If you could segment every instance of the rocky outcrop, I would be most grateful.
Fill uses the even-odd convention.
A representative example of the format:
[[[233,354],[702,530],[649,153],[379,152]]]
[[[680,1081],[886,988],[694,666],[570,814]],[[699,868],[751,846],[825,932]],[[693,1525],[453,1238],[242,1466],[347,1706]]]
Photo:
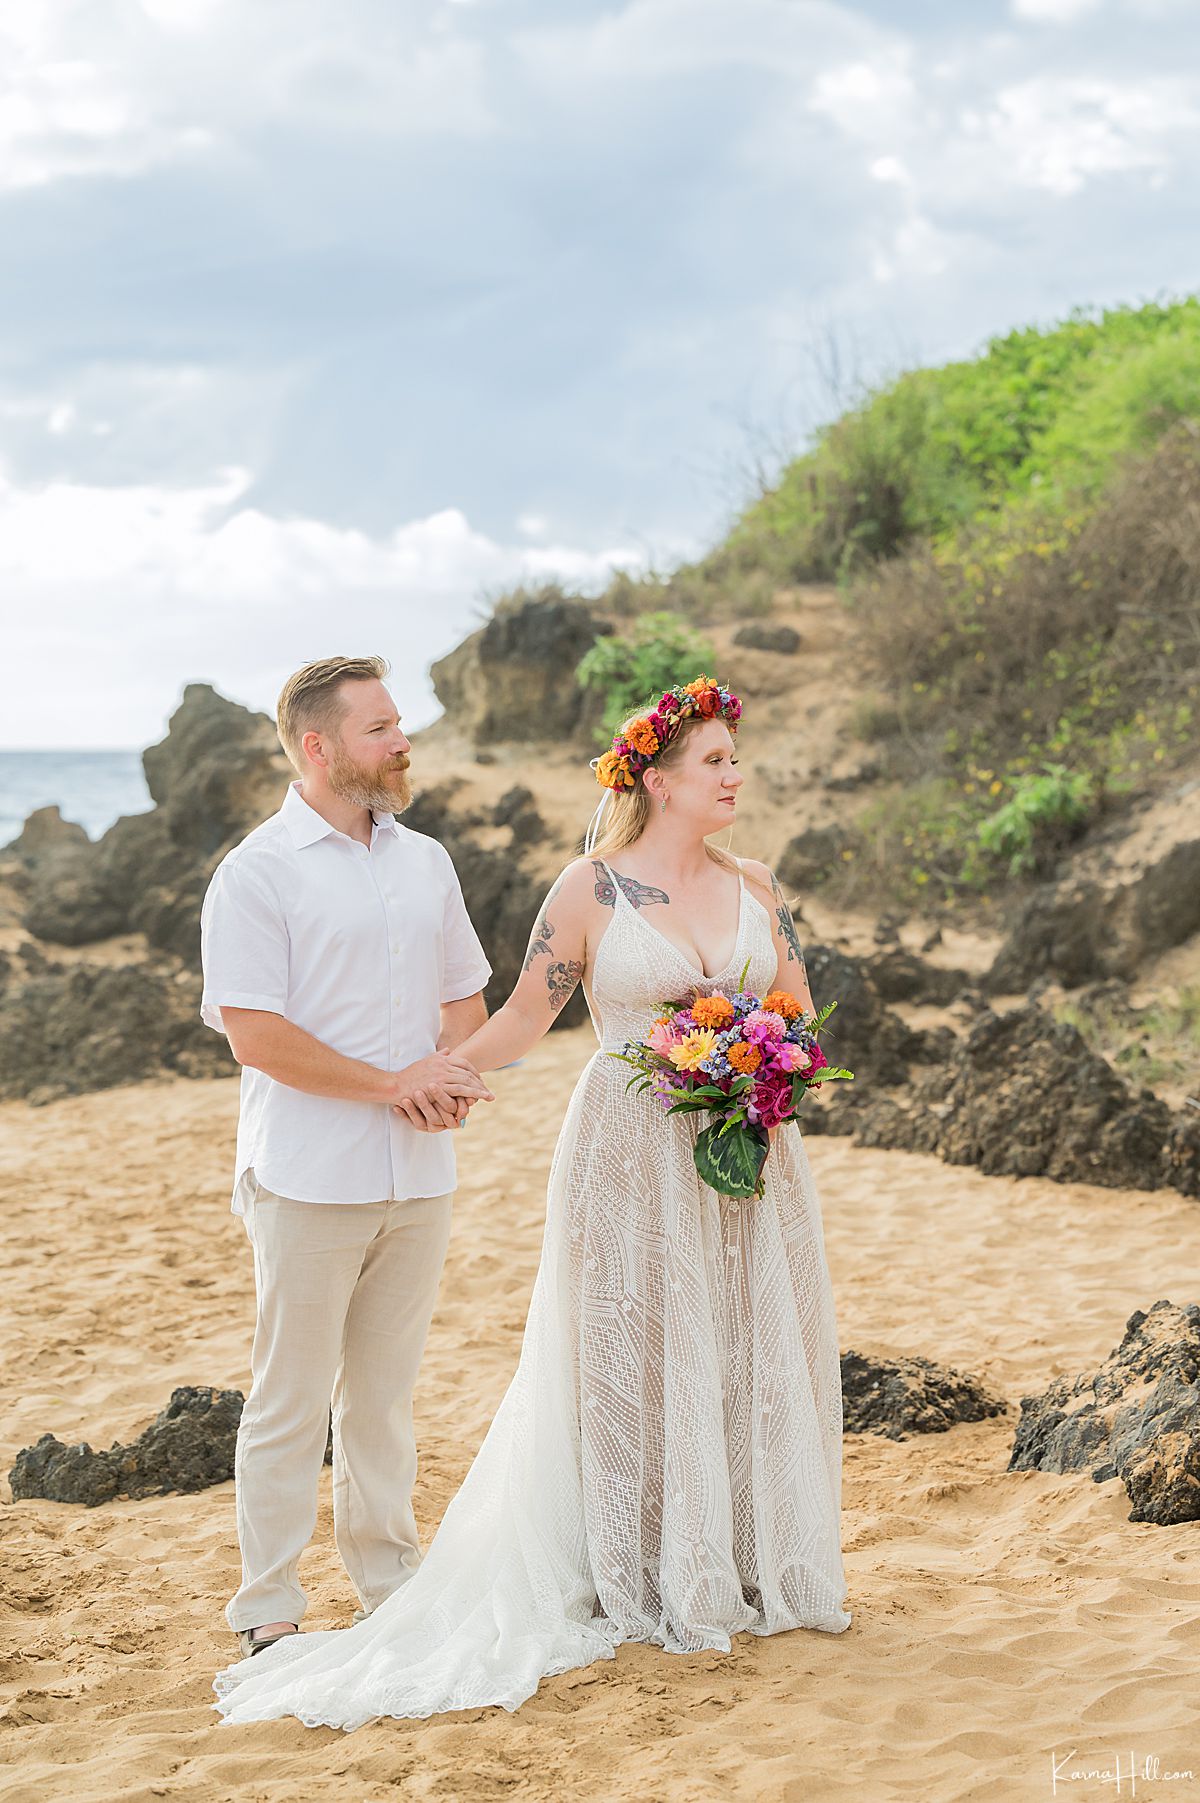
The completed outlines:
[[[142,760],[155,809],[118,819],[98,842],[39,826],[31,836],[33,816],[9,849],[27,869],[22,925],[44,942],[76,946],[93,943],[127,931],[143,932],[154,948],[175,953],[196,969],[199,963],[199,908],[210,873],[225,849],[278,807],[291,774],[268,716],[252,713],[203,684],[188,684],[163,741],[146,749]]]
[[[781,887],[789,894],[810,891],[827,882],[840,864],[843,851],[851,845],[851,837],[837,826],[807,828],[789,840],[776,862],[776,871]]]
[[[1164,1525],[1200,1519],[1200,1308],[1195,1303],[1179,1307],[1161,1298],[1147,1311],[1130,1315],[1121,1343],[1095,1372],[1055,1380],[1039,1397],[1023,1397],[1008,1469],[1065,1472],[1090,1469],[1097,1483],[1120,1477],[1133,1507],[1128,1520]]]
[[[802,643],[800,633],[793,627],[781,622],[751,621],[739,628],[733,635],[733,644],[738,647],[761,650],[772,654],[789,656],[797,653]]]
[[[614,627],[586,602],[550,584],[534,592],[520,590],[500,601],[488,621],[430,669],[435,691],[452,725],[477,746],[513,740],[585,740],[594,732],[602,711],[594,696],[582,690],[573,677],[576,665],[598,637],[611,633]]]
[[[881,1092],[859,1091],[846,1128],[858,1143],[935,1153],[949,1162],[974,1165],[988,1175],[1045,1176],[1057,1181],[1086,1181],[1107,1187],[1153,1189],[1169,1184],[1187,1195],[1200,1195],[1200,1131],[1192,1114],[1176,1115],[1149,1090],[1131,1088],[1091,1049],[1076,1030],[1031,1004],[1001,1016],[986,1008],[943,1065],[914,1069],[907,1093],[885,1076],[891,1087]]]
[[[1004,1413],[1008,1407],[1004,1399],[989,1392],[976,1378],[917,1355],[870,1359],[851,1350],[841,1355],[841,1372],[844,1432],[873,1432],[895,1440],[905,1440],[909,1434],[940,1433],[961,1422],[977,1421]]]
[[[9,979],[0,985],[0,1095],[42,1104],[67,1096],[116,1086],[168,1072],[197,1078],[227,1075],[236,1069],[225,1040],[206,1027],[199,1018],[201,978],[160,961],[144,960],[121,965],[59,964],[43,959],[24,962],[29,973],[23,981]]]
[[[9,1475],[14,1501],[36,1498],[95,1506],[119,1496],[135,1498],[174,1492],[194,1492],[232,1477],[237,1428],[243,1404],[242,1392],[190,1387],[175,1388],[169,1403],[131,1445],[116,1442],[107,1451],[95,1452],[86,1442],[69,1447],[50,1434],[43,1435],[34,1446],[20,1450]]]
[[[837,1005],[820,1032],[820,1041],[829,1063],[852,1069],[855,1081],[831,1083],[823,1088],[819,1102],[805,1100],[801,1123],[803,1132],[854,1133],[861,1113],[877,1099],[882,1088],[907,1083],[912,1072],[925,1066],[940,1067],[952,1054],[957,1041],[950,1028],[914,1029],[883,1003],[865,963],[820,942],[805,946],[805,962],[812,994],[822,1004],[835,999]]]
[[[897,945],[883,950],[866,961],[865,970],[881,999],[886,1002],[918,1002],[945,1006],[974,985],[970,974],[962,969],[932,965],[915,953]]]
[[[547,829],[533,804],[532,792],[520,786],[507,792],[487,814],[454,807],[459,784],[448,782],[418,793],[403,816],[405,823],[440,840],[452,855],[469,912],[495,972],[484,994],[490,1009],[504,1003],[519,977],[533,925],[549,885],[522,860],[523,848],[544,838]],[[568,1027],[586,1022],[589,1017],[583,989],[578,986],[555,1020],[555,1027]],[[512,836],[508,848],[483,847],[473,835],[482,826],[507,825]]]
[[[1142,868],[1074,876],[1055,887],[1034,892],[1017,912],[1011,929],[983,983],[991,995],[1023,992],[1038,976],[1052,976],[1068,987],[1107,977],[1128,978],[1142,961],[1178,944],[1200,928],[1200,836],[1181,838]],[[1193,811],[1200,816],[1200,795]]]

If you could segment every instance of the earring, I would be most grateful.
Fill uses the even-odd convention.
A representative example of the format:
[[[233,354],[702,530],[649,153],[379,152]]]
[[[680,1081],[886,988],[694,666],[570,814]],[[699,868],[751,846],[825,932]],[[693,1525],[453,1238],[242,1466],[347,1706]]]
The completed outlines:
[[[667,799],[668,798],[664,797],[661,802],[661,806],[660,810],[665,812],[667,805]]]

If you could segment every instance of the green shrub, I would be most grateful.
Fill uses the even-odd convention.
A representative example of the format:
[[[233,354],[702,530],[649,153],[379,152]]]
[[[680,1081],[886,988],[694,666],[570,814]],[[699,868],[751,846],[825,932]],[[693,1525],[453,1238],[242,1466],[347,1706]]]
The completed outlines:
[[[1049,764],[1040,775],[1028,774],[1016,780],[1011,799],[978,825],[977,836],[984,853],[1005,863],[1011,876],[1030,874],[1079,833],[1090,817],[1095,799],[1092,778],[1084,771],[1073,772],[1058,764]]]
[[[990,341],[979,356],[934,369],[908,371],[817,432],[812,448],[785,467],[776,486],[743,513],[728,540],[792,579],[845,578],[919,539],[950,540],[964,525],[1025,496],[1036,495],[1060,513],[1071,496],[1094,494],[1124,456],[1147,449],[1180,418],[1200,417],[1200,300],[1193,298],[1093,313],[1080,309],[1050,329],[1028,327]]]
[[[583,688],[599,692],[603,705],[603,722],[597,733],[598,743],[610,741],[624,715],[645,704],[652,705],[665,689],[710,671],[716,657],[712,646],[670,611],[656,611],[636,619],[627,634],[598,638],[576,667],[575,678]]]

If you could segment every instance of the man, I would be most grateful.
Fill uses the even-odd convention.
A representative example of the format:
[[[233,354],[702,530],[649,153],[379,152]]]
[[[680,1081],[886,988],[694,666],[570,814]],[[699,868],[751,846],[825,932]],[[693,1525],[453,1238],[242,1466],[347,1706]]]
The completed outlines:
[[[389,668],[383,658],[330,658],[306,665],[287,681],[277,703],[278,738],[298,774],[278,811],[227,853],[214,872],[202,907],[203,1020],[226,1035],[242,1070],[233,1211],[242,1216],[253,1250],[257,1300],[251,1385],[238,1432],[235,1471],[242,1582],[225,1613],[247,1655],[298,1629],[306,1607],[297,1565],[316,1523],[318,1485],[333,1403],[335,1536],[365,1616],[411,1575],[421,1556],[410,1499],[416,1466],[411,1400],[449,1237],[456,1154],[444,1127],[459,1127],[474,1101],[495,1099],[474,1068],[452,1050],[488,1017],[482,993],[492,971],[468,917],[452,861],[444,846],[394,818],[410,804],[409,744],[382,678]]]

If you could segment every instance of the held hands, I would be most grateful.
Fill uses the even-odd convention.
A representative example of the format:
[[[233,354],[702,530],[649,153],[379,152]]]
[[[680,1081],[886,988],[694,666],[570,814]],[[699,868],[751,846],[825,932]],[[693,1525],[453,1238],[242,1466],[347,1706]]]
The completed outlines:
[[[419,1130],[433,1132],[461,1125],[472,1105],[479,1100],[495,1100],[494,1096],[469,1060],[454,1052],[436,1052],[395,1073],[396,1094],[390,1106]]]

